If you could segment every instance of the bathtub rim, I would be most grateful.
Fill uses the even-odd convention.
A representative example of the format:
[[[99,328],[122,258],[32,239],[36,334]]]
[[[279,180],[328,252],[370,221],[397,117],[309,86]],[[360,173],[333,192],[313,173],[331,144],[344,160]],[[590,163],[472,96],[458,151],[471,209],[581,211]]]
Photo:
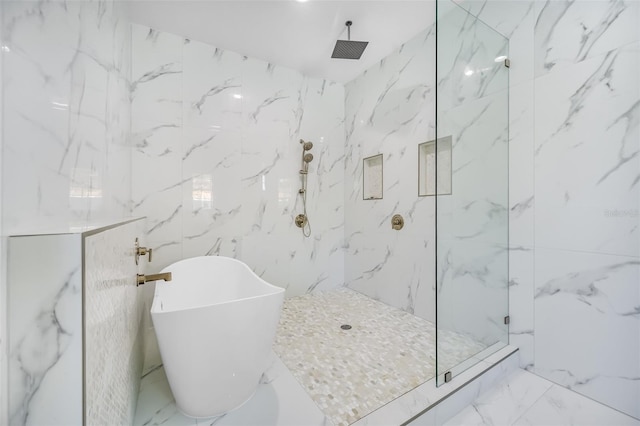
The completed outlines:
[[[237,259],[225,256],[208,256],[196,256],[182,259],[167,266],[161,270],[161,273],[166,272],[171,272],[167,270],[177,264],[188,261],[192,259],[211,258],[222,258],[236,263],[241,265],[252,274],[255,278],[259,280],[261,284],[265,285],[273,291],[267,294],[246,297],[214,303],[205,304],[186,308],[167,310],[156,310],[156,301],[161,298],[155,296],[158,291],[158,286],[171,285],[173,282],[156,282],[156,286],[154,290],[152,305],[149,312],[154,315],[161,314],[166,314],[191,311],[199,309],[208,308],[215,306],[220,306],[233,303],[272,296],[282,295],[286,290],[285,288],[277,286],[266,281],[259,276],[245,263]]]

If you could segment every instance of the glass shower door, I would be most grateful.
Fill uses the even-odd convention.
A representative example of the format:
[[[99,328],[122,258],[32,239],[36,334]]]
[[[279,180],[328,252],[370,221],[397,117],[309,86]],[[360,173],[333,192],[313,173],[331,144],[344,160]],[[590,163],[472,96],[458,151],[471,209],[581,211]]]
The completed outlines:
[[[508,40],[462,8],[448,0],[438,0],[437,5],[436,104],[436,145],[435,149],[436,175],[436,249],[437,385],[444,383],[508,343],[508,240]]]

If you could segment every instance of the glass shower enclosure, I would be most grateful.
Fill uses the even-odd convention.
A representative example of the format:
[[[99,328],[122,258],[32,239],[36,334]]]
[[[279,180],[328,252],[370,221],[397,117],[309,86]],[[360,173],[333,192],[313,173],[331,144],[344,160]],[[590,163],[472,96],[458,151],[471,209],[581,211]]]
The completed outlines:
[[[508,110],[509,80],[508,39],[450,0],[437,0],[436,25],[436,189],[436,314],[437,320],[436,383],[441,385],[504,346],[508,343],[508,152],[509,128]],[[466,360],[461,363],[449,355],[457,350],[450,347],[450,334],[461,335],[475,344],[467,347]]]

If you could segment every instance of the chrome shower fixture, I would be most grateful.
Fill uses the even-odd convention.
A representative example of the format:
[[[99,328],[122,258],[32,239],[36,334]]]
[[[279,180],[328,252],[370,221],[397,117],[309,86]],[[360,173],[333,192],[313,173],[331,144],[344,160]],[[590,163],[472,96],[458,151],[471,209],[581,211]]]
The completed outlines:
[[[304,152],[305,151],[307,151],[313,148],[313,143],[311,142],[305,142],[301,140],[301,142],[303,145]]]
[[[310,163],[313,159],[313,155],[310,153],[308,153],[304,155],[303,158],[304,163]]]

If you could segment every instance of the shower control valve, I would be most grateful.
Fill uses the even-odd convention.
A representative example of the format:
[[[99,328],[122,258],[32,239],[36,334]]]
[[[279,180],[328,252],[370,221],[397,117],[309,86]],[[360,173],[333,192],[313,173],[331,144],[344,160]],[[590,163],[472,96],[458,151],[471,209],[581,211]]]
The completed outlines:
[[[139,245],[139,241],[136,237],[135,244],[135,261],[136,265],[138,265],[140,256],[144,256],[148,255],[148,262],[152,262],[152,248],[142,247]]]
[[[306,215],[302,214],[298,214],[295,219],[295,223],[297,227],[301,228],[306,225],[307,220]]]
[[[400,230],[403,228],[404,224],[404,220],[402,216],[398,214],[395,214],[392,218],[391,223],[392,225],[392,229],[396,230]]]

